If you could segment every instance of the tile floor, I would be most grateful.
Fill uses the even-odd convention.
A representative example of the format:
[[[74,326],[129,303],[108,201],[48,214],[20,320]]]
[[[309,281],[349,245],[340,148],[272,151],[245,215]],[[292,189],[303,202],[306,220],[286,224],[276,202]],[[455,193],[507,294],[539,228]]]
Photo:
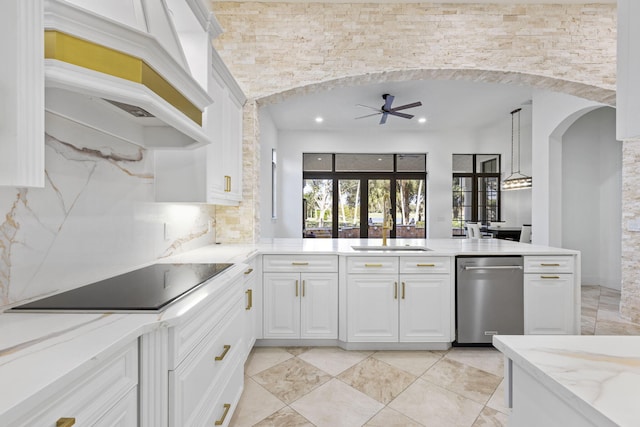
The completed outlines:
[[[347,351],[333,347],[260,347],[253,350],[246,364],[245,390],[230,425],[235,427],[254,426],[300,427],[305,426],[334,427],[383,426],[411,427],[416,426],[458,427],[507,426],[508,411],[503,402],[503,359],[501,353],[491,348],[453,348],[447,351]],[[597,286],[583,286],[582,291],[582,334],[594,335],[628,334],[640,335],[640,326],[621,319],[618,314],[619,292]]]

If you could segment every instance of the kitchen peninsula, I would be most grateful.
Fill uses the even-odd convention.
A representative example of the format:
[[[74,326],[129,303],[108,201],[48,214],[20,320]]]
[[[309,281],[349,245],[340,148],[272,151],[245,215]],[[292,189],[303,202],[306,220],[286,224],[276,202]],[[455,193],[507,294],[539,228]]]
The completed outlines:
[[[384,248],[380,240],[276,239],[253,245],[211,245],[165,259],[162,263],[234,263],[232,267],[159,313],[8,313],[0,315],[0,384],[0,425],[31,425],[40,421],[70,417],[108,426],[115,419],[139,419],[142,426],[199,425],[219,421],[226,426],[242,391],[243,363],[257,338],[257,345],[331,345],[346,348],[366,348],[447,349],[455,339],[455,256],[524,256],[525,302],[525,333],[579,334],[580,297],[579,252],[494,239],[393,240]],[[389,295],[389,312],[396,318],[386,331],[370,327],[371,316],[353,316],[352,310],[367,308],[367,294],[353,294],[360,285],[383,278],[391,278],[392,288],[380,288],[369,296]],[[405,323],[402,319],[411,309],[412,283],[419,283],[421,300],[416,313],[430,325]],[[109,384],[109,393],[95,394]]]

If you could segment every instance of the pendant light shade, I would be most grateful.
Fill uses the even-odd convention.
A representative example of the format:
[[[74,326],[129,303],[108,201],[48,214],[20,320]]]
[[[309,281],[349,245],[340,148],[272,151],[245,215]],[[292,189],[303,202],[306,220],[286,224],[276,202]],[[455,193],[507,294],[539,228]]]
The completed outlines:
[[[512,117],[511,136],[511,175],[502,182],[502,190],[511,190],[528,189],[532,187],[532,177],[524,175],[520,172],[520,116],[521,108],[518,108],[510,113]],[[517,157],[515,154],[515,147],[517,144]],[[514,170],[514,165],[518,167]]]

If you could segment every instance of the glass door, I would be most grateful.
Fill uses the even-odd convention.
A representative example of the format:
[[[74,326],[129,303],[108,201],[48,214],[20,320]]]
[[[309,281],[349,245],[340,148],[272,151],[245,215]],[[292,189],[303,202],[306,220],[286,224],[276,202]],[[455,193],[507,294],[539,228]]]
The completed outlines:
[[[338,238],[360,238],[360,216],[361,180],[357,179],[340,179],[338,182],[338,190],[339,194],[338,203]]]

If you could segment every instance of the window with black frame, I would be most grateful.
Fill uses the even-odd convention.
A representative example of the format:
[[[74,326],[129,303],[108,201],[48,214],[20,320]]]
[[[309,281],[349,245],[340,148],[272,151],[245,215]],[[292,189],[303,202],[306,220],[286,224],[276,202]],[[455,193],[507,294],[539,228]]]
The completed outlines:
[[[487,225],[491,222],[500,221],[500,154],[453,154],[452,204],[452,237],[466,236],[466,224],[472,222]]]
[[[389,233],[390,238],[426,238],[426,154],[390,154],[304,153],[303,158],[303,237],[356,238],[382,238],[382,226],[384,199],[390,200],[392,217],[395,225]]]

